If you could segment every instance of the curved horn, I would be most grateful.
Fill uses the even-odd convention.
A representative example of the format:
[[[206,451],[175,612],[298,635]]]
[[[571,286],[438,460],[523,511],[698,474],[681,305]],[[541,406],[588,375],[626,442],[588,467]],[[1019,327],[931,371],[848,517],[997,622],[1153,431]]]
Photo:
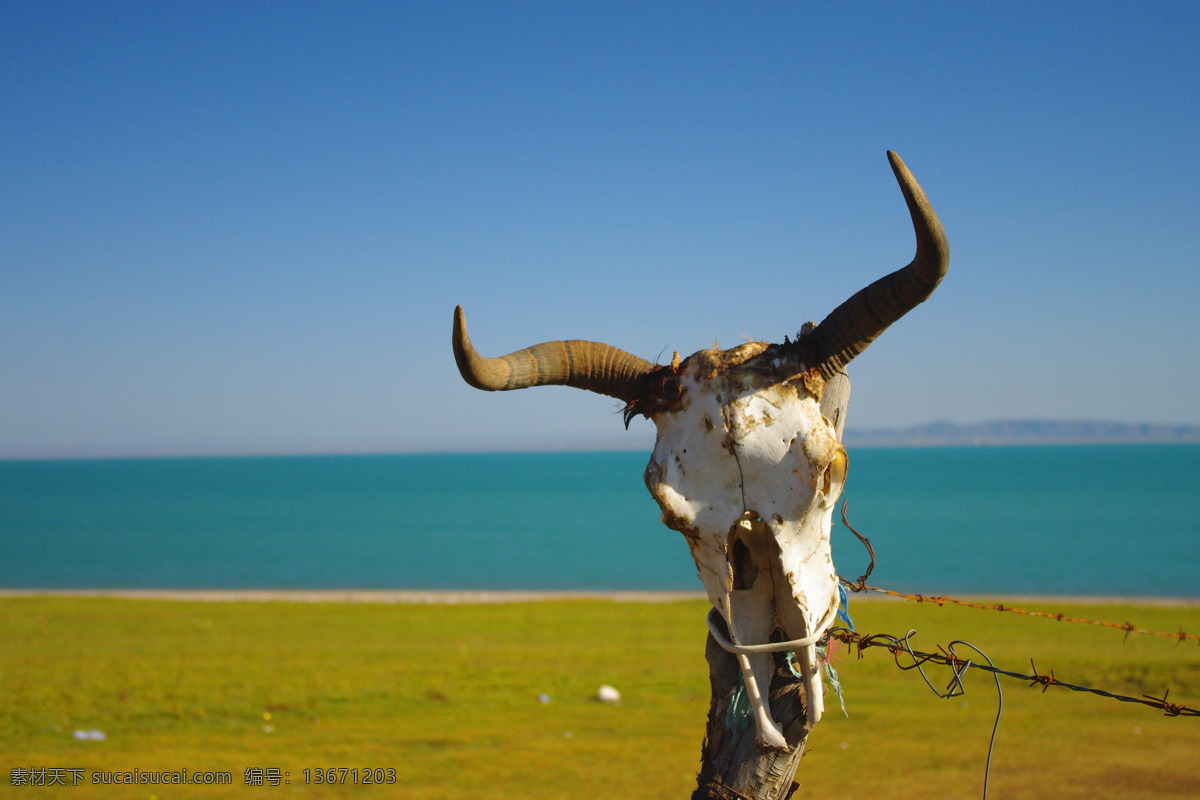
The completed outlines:
[[[891,324],[931,295],[947,272],[949,259],[949,246],[940,222],[922,190],[897,154],[888,150],[888,157],[909,209],[917,239],[916,255],[909,265],[876,281],[854,295],[831,313],[804,341],[823,376],[828,379],[841,370]]]
[[[652,363],[606,344],[580,340],[546,342],[497,358],[481,357],[471,344],[467,331],[463,309],[458,305],[454,315],[453,344],[456,361],[464,381],[476,388],[489,391],[513,390],[541,385],[566,385],[610,396],[628,402],[633,398],[633,386],[637,378],[655,367]]]

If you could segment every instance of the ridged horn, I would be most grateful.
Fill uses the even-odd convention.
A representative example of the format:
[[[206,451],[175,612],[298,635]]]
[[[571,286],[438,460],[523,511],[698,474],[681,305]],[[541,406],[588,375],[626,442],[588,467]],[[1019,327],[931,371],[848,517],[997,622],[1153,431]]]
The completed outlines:
[[[497,358],[481,357],[470,343],[463,310],[460,304],[454,312],[453,345],[457,365],[464,380],[473,387],[488,391],[505,391],[541,385],[566,385],[606,395],[628,402],[633,398],[634,383],[639,376],[654,368],[654,364],[617,348],[601,343],[580,340],[552,341],[543,343]]]
[[[888,151],[887,155],[909,209],[917,239],[916,255],[909,265],[876,281],[854,295],[828,315],[804,341],[824,378],[829,379],[859,354],[891,324],[930,296],[947,272],[949,259],[949,245],[942,227],[926,196],[896,152]]]

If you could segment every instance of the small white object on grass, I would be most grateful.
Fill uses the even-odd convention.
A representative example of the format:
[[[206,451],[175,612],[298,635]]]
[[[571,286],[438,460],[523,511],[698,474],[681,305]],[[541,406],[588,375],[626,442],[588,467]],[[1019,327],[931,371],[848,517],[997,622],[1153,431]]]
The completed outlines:
[[[606,684],[599,687],[596,699],[601,702],[615,705],[620,703],[620,693],[612,686]]]
[[[106,740],[106,735],[100,730],[93,729],[91,730],[75,730],[73,733],[73,738],[80,741],[102,741]]]
[[[539,693],[538,698],[539,702],[543,704],[547,704],[551,702],[551,699],[549,695],[544,693]]]

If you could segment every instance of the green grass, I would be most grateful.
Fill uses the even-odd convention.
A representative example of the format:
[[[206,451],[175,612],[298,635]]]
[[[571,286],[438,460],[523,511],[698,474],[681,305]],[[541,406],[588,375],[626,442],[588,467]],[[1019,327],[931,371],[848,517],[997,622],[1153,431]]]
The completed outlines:
[[[687,798],[693,787],[708,704],[703,602],[645,604],[585,601],[459,606],[280,603],[214,603],[55,597],[0,598],[0,796],[136,797],[222,797],[587,798],[596,797]],[[899,672],[885,649],[839,659],[850,718],[842,717],[832,696],[797,774],[801,797],[822,794],[895,798],[979,796],[996,701],[993,679],[972,671],[965,697],[939,701],[914,672]],[[1006,702],[992,767],[992,797],[1200,797],[1200,718],[1169,718],[1150,708],[1002,679]],[[980,646],[1000,667],[1027,672],[1030,658],[1060,679],[1133,695],[1172,693],[1170,699],[1200,708],[1200,646],[1136,634],[1122,645],[1123,632],[992,612],[856,599],[851,606],[859,631],[900,633],[915,627],[914,647],[928,651],[959,637]],[[1200,631],[1200,608],[1054,605],[1045,609],[1169,630]],[[92,771],[177,770],[231,771],[234,784],[223,787],[92,786]],[[393,768],[395,786],[304,785],[304,768]],[[22,789],[8,786],[13,767],[83,768],[88,784],[66,789]],[[290,786],[258,789],[242,784],[246,767],[277,767],[290,773]],[[619,708],[591,700],[603,682],[622,691]],[[78,742],[72,730],[103,729],[104,742]],[[945,685],[946,670],[933,668],[934,684]]]

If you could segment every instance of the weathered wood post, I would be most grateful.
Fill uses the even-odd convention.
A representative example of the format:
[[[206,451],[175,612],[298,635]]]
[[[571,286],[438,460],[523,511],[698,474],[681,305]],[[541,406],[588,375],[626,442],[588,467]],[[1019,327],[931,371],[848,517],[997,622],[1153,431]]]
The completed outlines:
[[[779,723],[790,749],[782,750],[756,744],[755,728],[752,720],[742,720],[745,725],[731,724],[731,717],[737,717],[737,711],[730,708],[736,692],[740,690],[741,673],[736,658],[719,646],[711,635],[707,639],[706,654],[710,673],[711,699],[702,752],[701,766],[692,800],[783,800],[792,796],[795,776],[811,727],[807,719],[805,688],[801,679],[792,676],[782,657],[774,658],[775,668],[768,697],[773,717]]]

